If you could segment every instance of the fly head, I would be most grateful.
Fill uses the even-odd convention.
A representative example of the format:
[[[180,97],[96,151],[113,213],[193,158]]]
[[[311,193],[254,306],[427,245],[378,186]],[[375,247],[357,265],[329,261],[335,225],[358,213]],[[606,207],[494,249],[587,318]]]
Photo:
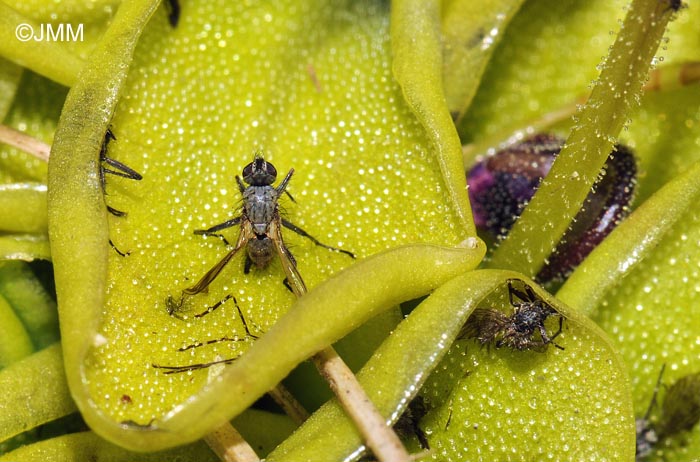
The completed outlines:
[[[257,154],[252,162],[245,166],[242,172],[243,180],[248,184],[252,186],[268,186],[273,184],[277,176],[277,169],[270,163],[265,161],[261,155]]]

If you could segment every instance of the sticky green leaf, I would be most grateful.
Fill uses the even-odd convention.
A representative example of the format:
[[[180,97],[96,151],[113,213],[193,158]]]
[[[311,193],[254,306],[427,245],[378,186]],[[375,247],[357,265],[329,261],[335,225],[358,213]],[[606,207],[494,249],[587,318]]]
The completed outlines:
[[[66,94],[65,88],[31,72],[24,71],[20,80],[13,103],[3,123],[28,135],[50,144],[52,142],[58,119]],[[47,173],[47,163],[29,154],[0,142],[0,182],[5,183],[37,182],[46,183]]]
[[[458,124],[468,108],[476,92],[484,71],[494,50],[501,39],[508,24],[524,1],[496,0],[484,2],[475,2],[467,0],[443,1],[441,15],[443,59],[443,86],[448,109],[453,119]]]
[[[674,237],[667,237],[667,233],[680,225],[697,202],[700,194],[700,183],[697,179],[700,174],[700,163],[696,163],[693,167],[667,184],[637,209],[596,248],[568,279],[558,292],[557,297],[589,316],[603,304],[610,290],[621,285],[622,279],[640,263],[647,265],[644,261],[665,240]]]
[[[476,304],[503,281],[503,273],[494,271],[467,272],[444,284],[419,305],[382,345],[358,374],[358,379],[372,401],[387,419],[394,422],[444,355]],[[271,461],[316,460],[353,460],[362,453],[362,441],[353,423],[344,414],[336,399],[321,408],[288,439],[266,458]]]
[[[64,228],[54,243],[59,254],[57,269],[70,374],[79,385],[86,376],[92,383],[82,402],[94,401],[99,414],[90,421],[102,432],[111,433],[114,423],[130,419],[145,425],[153,415],[162,416],[205,383],[207,372],[164,377],[150,364],[181,365],[237,355],[252,343],[224,344],[178,352],[179,347],[245,332],[232,299],[202,320],[192,316],[232,293],[254,333],[266,332],[290,307],[293,300],[281,284],[282,272],[277,261],[265,270],[243,275],[243,256],[236,257],[206,293],[189,300],[180,320],[168,317],[165,300],[193,283],[228,250],[218,239],[193,236],[191,232],[234,217],[240,199],[234,178],[259,147],[283,174],[295,168],[289,190],[297,201],[281,200],[288,218],[327,244],[344,247],[363,257],[406,243],[421,242],[454,245],[472,234],[456,154],[458,146],[444,98],[442,60],[433,55],[446,31],[437,3],[413,4],[429,14],[404,23],[391,41],[408,53],[398,60],[406,67],[392,76],[387,5],[376,2],[309,2],[240,5],[184,3],[181,26],[173,31],[166,22],[164,10],[156,11],[132,60],[122,47],[97,57],[87,103],[68,106],[57,141],[65,157],[56,163],[53,181],[65,194],[52,217]],[[561,1],[527,2],[511,23],[490,64],[462,130],[465,140],[473,139],[567,103],[585,91],[623,13],[622,3]],[[697,158],[698,94],[695,87],[648,96],[640,120],[631,123],[628,138],[638,151],[641,166],[640,201],[647,198]],[[450,412],[473,419],[479,411],[463,388],[487,390],[492,378],[531,383],[504,353],[482,356],[468,348],[466,357],[488,367],[457,382],[439,379],[444,390],[433,396],[439,404],[423,422],[442,445],[459,440],[443,427]],[[33,73],[26,71],[11,113],[12,125],[30,132],[55,123],[38,105],[59,94]],[[284,231],[309,287],[315,287],[353,261]],[[588,372],[591,365],[580,358],[560,364],[562,352],[550,350],[531,370],[549,376],[564,377],[541,386],[564,415],[573,411],[567,399],[582,390],[558,386],[571,382],[569,366]],[[122,95],[111,123],[117,138],[107,153],[145,175],[141,183],[108,175],[104,200],[98,183],[97,155],[118,94]],[[616,377],[611,411],[585,408],[583,414],[595,430],[607,431],[606,415],[624,414],[624,430],[609,433],[628,457],[630,410],[621,411],[628,386],[620,381],[618,368],[600,369]],[[697,9],[687,8],[672,25],[667,59],[697,59]],[[577,336],[576,354],[588,348],[609,356],[605,341],[581,322],[563,333],[562,340]],[[0,150],[0,167],[11,181],[41,179],[41,168],[25,168],[26,158],[16,157],[8,164],[3,146]],[[540,448],[563,458],[570,454],[546,431],[538,449],[513,441],[508,447],[530,454]],[[292,359],[269,352],[258,383],[271,383],[282,370],[275,361]],[[301,330],[278,335],[284,351],[318,324],[298,322]],[[346,330],[338,319],[313,341],[329,341]],[[404,259],[385,269],[387,279],[405,271],[417,271]],[[448,360],[443,375],[460,378],[465,362]],[[123,92],[113,78],[128,66],[132,67]],[[128,213],[125,218],[105,217],[104,203]],[[634,398],[637,411],[650,398],[648,385]],[[568,446],[571,454],[588,454],[587,440]],[[147,445],[149,431],[141,429],[129,445]],[[353,300],[354,292],[335,294],[335,304]],[[555,415],[538,415],[532,420],[546,426]],[[431,273],[435,261],[422,260],[419,270]],[[203,399],[191,412],[220,403]],[[136,399],[133,407],[117,401],[125,394]],[[610,261],[628,259],[621,247]],[[95,14],[95,25],[102,23],[107,8]],[[520,408],[502,418],[531,414]],[[229,241],[236,240],[236,227],[225,233]],[[584,435],[578,421],[567,428]],[[673,346],[678,331],[664,337]],[[692,275],[692,265],[675,258]],[[484,422],[491,431],[501,421]],[[434,457],[448,459],[449,448]],[[582,288],[574,293],[580,299],[588,293]],[[596,298],[588,309],[601,309]],[[469,405],[454,406],[464,396]],[[490,433],[500,444],[502,433]]]
[[[0,209],[4,210],[0,218],[0,230],[4,232],[19,233],[47,233],[46,198],[46,185],[38,183],[16,183],[14,184],[0,185]]]
[[[22,262],[1,262],[0,267],[0,292],[10,304],[29,334],[37,350],[59,341],[58,318],[55,301],[47,292],[45,288],[26,263]]]
[[[430,410],[420,424],[428,436],[433,460],[451,460],[527,458],[561,460],[583,460],[590,459],[610,461],[633,460],[634,454],[635,428],[629,384],[625,365],[606,335],[589,319],[535,287],[536,293],[565,316],[564,331],[555,341],[566,349],[560,350],[550,345],[545,352],[482,348],[474,339],[458,342],[428,382],[422,393]],[[550,318],[545,325],[550,333],[557,328],[557,320]],[[501,303],[509,314],[512,309],[503,294]]]
[[[157,371],[151,368],[150,360],[162,364],[177,357],[176,343],[154,336],[153,340],[146,338],[144,343],[151,348],[133,349],[128,360],[141,367],[135,368],[139,374],[148,373],[154,376],[154,383],[166,392],[159,392],[175,402],[162,404],[143,399],[141,388],[130,389],[128,383],[118,385],[118,390],[127,390],[133,401],[162,406],[164,410],[147,426],[121,425],[103,418],[101,409],[84,408],[83,413],[90,424],[103,435],[128,447],[143,449],[165,447],[199,438],[239,413],[286,376],[297,364],[334,342],[379,313],[399,303],[425,294],[458,274],[475,266],[482,259],[485,249],[478,240],[470,240],[465,248],[444,248],[428,245],[405,246],[376,255],[348,268],[320,285],[296,302],[290,311],[275,324],[242,355],[212,380],[203,374],[196,375],[184,374],[160,378]],[[141,412],[116,406],[109,399],[104,407],[122,422],[132,412]],[[91,391],[98,385],[105,388],[92,391],[94,395],[113,393],[114,385],[102,378],[103,383],[96,382]],[[120,374],[118,363],[113,366],[105,362],[106,366],[96,372],[106,375]],[[154,317],[149,322],[153,326],[158,318]],[[399,265],[403,271],[391,271]],[[153,343],[165,341],[165,347]],[[244,336],[239,327],[237,335]],[[429,272],[425,271],[426,266],[433,269]],[[319,326],[318,319],[325,319]]]
[[[3,58],[0,57],[0,121],[4,121],[6,115],[14,99],[19,81],[22,74],[22,67],[13,64]]]
[[[700,371],[700,348],[696,326],[700,324],[700,285],[698,281],[700,254],[700,216],[697,212],[694,201],[663,236],[656,246],[647,251],[644,260],[633,268],[618,284],[611,287],[593,314],[593,318],[610,334],[616,347],[633,372],[632,381],[636,416],[643,416],[649,405],[653,389],[662,365],[667,364],[663,383],[670,384],[683,376]],[[692,431],[687,438],[681,436],[659,444],[659,455],[663,454],[666,461],[682,461],[697,453],[700,443],[697,431]],[[658,210],[674,210],[677,202],[684,203],[683,199],[668,196],[658,202],[655,194],[650,200]],[[693,182],[697,184],[697,172],[693,177]]]
[[[66,384],[60,345],[55,344],[28,357],[0,371],[0,383],[4,391],[0,396],[0,442],[42,424],[77,411]]]
[[[496,350],[481,348],[472,340],[461,340],[449,349],[466,319],[476,307],[502,304],[509,314],[513,309],[502,292],[507,280],[514,278],[533,284],[517,273],[488,270],[465,273],[444,284],[414,310],[377,352],[357,376],[373,401],[389,420],[395,421],[427,378],[427,384],[419,393],[427,402],[428,414],[417,423],[428,435],[433,460],[468,460],[471,454],[487,454],[496,461],[514,452],[577,459],[596,456],[604,460],[628,460],[634,452],[634,422],[625,367],[604,333],[592,322],[535,287],[538,294],[565,316],[565,331],[556,341],[567,349],[561,351],[551,346],[547,352]],[[291,437],[266,458],[271,461],[355,460],[361,453],[361,439],[336,402],[325,405]],[[555,329],[556,321],[547,323],[548,329]],[[521,432],[531,436],[521,439]]]
[[[6,454],[0,456],[0,462],[13,462],[19,460],[26,462],[41,462],[49,460],[59,460],[69,462],[89,461],[96,462],[131,462],[137,460],[143,462],[157,462],[165,460],[176,460],[180,462],[206,462],[219,460],[202,442],[163,452],[158,452],[150,454],[136,453],[112,444],[104,440],[92,432],[81,432],[58,437],[22,447]]]
[[[561,238],[578,212],[612,149],[616,139],[632,110],[636,108],[643,83],[649,71],[652,60],[665,32],[667,24],[674,14],[668,3],[654,0],[634,0],[630,5],[617,37],[602,67],[601,74],[586,104],[576,116],[577,121],[549,173],[543,180],[536,193],[505,239],[494,253],[490,266],[515,269],[530,275],[536,274]],[[525,248],[522,242],[529,242]]]
[[[48,240],[45,235],[15,234],[9,234],[7,235],[0,235],[0,261],[5,260],[18,260],[30,262],[37,259],[46,260],[51,260],[51,253]]]
[[[406,102],[425,129],[435,151],[435,159],[438,163],[447,188],[450,200],[460,220],[461,225],[469,235],[475,235],[475,230],[467,194],[463,163],[461,157],[461,145],[450,114],[442,87],[443,69],[440,29],[440,6],[438,1],[408,0],[392,2],[391,21],[392,68],[396,79],[401,87]]]
[[[3,2],[0,6],[0,55],[16,64],[26,67],[59,83],[68,86],[72,85],[75,80],[76,74],[82,67],[83,61],[70,52],[58,41],[43,38],[42,25],[38,22],[21,14]],[[53,59],[45,59],[49,55]]]
[[[266,269],[242,273],[243,255],[235,257],[206,293],[189,298],[177,318],[169,315],[166,301],[197,280],[228,251],[219,238],[195,236],[193,230],[206,228],[236,216],[240,195],[235,179],[259,147],[283,176],[291,168],[296,169],[288,188],[297,203],[282,199],[285,217],[327,244],[348,249],[360,258],[413,241],[453,245],[468,237],[449,199],[429,139],[404,102],[390,72],[388,8],[373,2],[339,4],[320,2],[297,8],[277,3],[255,7],[227,6],[223,14],[215,4],[185,6],[182,23],[174,30],[159,15],[149,24],[134,56],[129,77],[111,125],[116,137],[106,154],[144,174],[140,182],[108,175],[104,202],[128,215],[109,218],[109,235],[104,227],[104,203],[100,195],[95,159],[101,141],[96,135],[108,111],[98,103],[98,75],[107,78],[113,70],[103,68],[105,59],[96,59],[70,93],[57,133],[50,168],[50,224],[65,353],[71,387],[89,423],[101,434],[130,447],[163,447],[195,439],[245,408],[245,403],[268,390],[299,362],[358,326],[362,318],[392,304],[370,296],[370,281],[344,283],[331,297],[313,309],[329,323],[319,328],[317,318],[288,329],[253,367],[254,351],[259,352],[294,299],[281,282],[283,272],[276,261]],[[422,295],[455,274],[478,263],[483,247],[465,253],[470,257],[451,261],[442,250],[424,245],[422,257],[391,260],[372,283],[395,302]],[[267,332],[240,360],[227,368],[223,375],[247,379],[225,379],[232,405],[212,404],[223,396],[211,386],[201,390],[207,373],[165,376],[157,366],[177,366],[235,357],[251,342],[225,342],[179,351],[186,346],[216,338],[245,336],[236,303],[257,336]],[[353,261],[349,256],[319,247],[287,230],[284,235],[312,292],[299,304],[312,304],[313,287]],[[119,426],[124,420],[146,425],[154,419],[153,427],[172,429],[166,434]],[[188,78],[188,70],[208,68],[220,70],[206,79]],[[199,320],[192,316],[232,294],[216,312]],[[422,203],[407,215],[401,204],[405,196]],[[126,392],[134,405],[124,406],[117,398]],[[231,243],[236,240],[237,227],[223,233]],[[258,23],[278,32],[260,36]],[[302,350],[299,341],[301,331],[306,342],[314,342]],[[232,26],[226,22],[235,17],[248,17]],[[408,286],[400,284],[409,276],[416,279]],[[356,305],[353,322],[345,316]]]
[[[29,355],[33,350],[33,346],[25,328],[17,317],[11,306],[4,297],[0,294],[0,369],[9,365]]]

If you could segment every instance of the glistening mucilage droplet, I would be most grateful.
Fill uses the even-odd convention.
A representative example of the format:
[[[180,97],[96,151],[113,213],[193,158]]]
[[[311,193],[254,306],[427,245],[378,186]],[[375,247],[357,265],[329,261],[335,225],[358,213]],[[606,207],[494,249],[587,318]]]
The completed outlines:
[[[534,194],[542,179],[549,171],[564,142],[562,138],[549,134],[538,134],[478,162],[468,173],[469,194],[477,229],[501,238],[507,234]],[[610,155],[598,180],[589,194],[571,226],[535,279],[542,283],[564,280],[629,212],[629,207],[634,195],[637,172],[636,162],[632,150],[618,143]]]

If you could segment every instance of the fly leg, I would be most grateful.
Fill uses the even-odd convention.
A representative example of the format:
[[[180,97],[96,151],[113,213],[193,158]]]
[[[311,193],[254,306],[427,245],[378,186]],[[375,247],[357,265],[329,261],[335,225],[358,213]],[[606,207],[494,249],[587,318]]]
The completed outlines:
[[[306,231],[285,219],[283,217],[281,220],[284,227],[298,234],[303,237],[305,237],[312,241],[314,244],[327,249],[338,252],[343,253],[349,256],[354,259],[356,258],[352,252],[342,249],[333,247],[322,243],[320,241],[309,234]]]
[[[550,343],[560,350],[565,350],[565,348],[559,345],[553,341],[562,331],[563,317],[559,317],[559,329],[551,338],[547,333],[543,323],[539,326],[538,326],[540,333],[542,341],[542,347]]]

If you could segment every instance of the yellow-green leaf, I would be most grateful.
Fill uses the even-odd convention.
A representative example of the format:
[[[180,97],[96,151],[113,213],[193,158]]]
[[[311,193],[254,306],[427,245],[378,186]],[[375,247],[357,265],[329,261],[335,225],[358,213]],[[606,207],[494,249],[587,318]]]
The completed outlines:
[[[447,461],[486,459],[490,460],[519,459],[586,460],[615,461],[632,460],[634,455],[635,430],[629,382],[625,365],[607,336],[588,318],[563,304],[522,276],[507,272],[499,272],[504,283],[506,278],[519,278],[534,289],[537,295],[564,316],[564,332],[555,339],[563,350],[550,345],[542,352],[531,350],[517,351],[506,348],[483,347],[474,339],[466,339],[455,344],[436,371],[429,379],[422,393],[429,411],[421,423],[430,443],[432,460]],[[503,289],[482,302],[480,306],[501,307],[508,315],[513,312],[503,283]],[[551,315],[545,325],[550,334],[557,329],[557,318]]]
[[[266,391],[289,372],[288,368],[358,325],[341,316],[354,303],[358,315],[389,306],[367,298],[370,283],[365,278],[358,293],[347,283],[327,300],[343,301],[342,305],[315,306],[329,324],[313,333],[317,320],[286,331],[277,348],[266,352],[265,369],[247,373],[259,378],[237,382],[247,397],[212,413],[208,406],[222,395],[202,388],[207,374],[166,376],[152,365],[178,366],[238,356],[247,343],[227,342],[178,351],[194,343],[245,334],[233,298],[202,320],[192,317],[232,293],[248,324],[258,336],[269,330],[295,299],[281,283],[284,276],[278,263],[243,274],[243,254],[233,259],[206,293],[188,298],[179,319],[169,315],[166,300],[191,285],[228,251],[219,239],[193,235],[193,230],[206,228],[237,216],[240,197],[235,179],[259,147],[282,175],[296,169],[288,189],[297,202],[281,199],[286,217],[327,244],[350,250],[360,258],[407,243],[421,242],[454,245],[468,237],[449,198],[430,140],[401,97],[390,68],[388,8],[374,3],[308,1],[304,4],[271,2],[254,6],[189,2],[184,5],[181,24],[173,30],[162,16],[154,16],[139,44],[111,127],[116,137],[106,154],[143,174],[139,182],[107,175],[107,204],[128,214],[124,217],[109,216],[109,233],[103,225],[104,210],[96,173],[99,128],[109,109],[95,110],[98,76],[110,74],[101,61],[92,62],[71,92],[56,136],[50,175],[50,218],[65,355],[71,387],[89,423],[100,433],[129,446],[142,448],[172,445],[198,437],[243,409],[244,402]],[[375,285],[417,277],[408,288],[391,290],[396,302],[424,294],[450,276],[474,266],[483,249],[468,252],[470,263],[448,262],[439,250],[427,246],[421,259],[393,260],[375,279]],[[311,290],[330,275],[354,262],[349,256],[319,247],[287,230],[284,235]],[[130,420],[145,426],[155,418],[153,426],[179,430],[168,434],[133,429],[125,433],[117,423]],[[223,373],[240,378],[240,368],[251,366],[247,354]],[[316,346],[298,352],[300,332]],[[237,227],[224,232],[230,242],[236,241]],[[195,424],[186,416],[208,410]],[[118,399],[128,393],[133,404],[126,406]],[[90,265],[89,278],[79,269]],[[96,114],[85,123],[86,110]],[[275,33],[259,34],[262,27]],[[419,283],[422,276],[433,282]]]

